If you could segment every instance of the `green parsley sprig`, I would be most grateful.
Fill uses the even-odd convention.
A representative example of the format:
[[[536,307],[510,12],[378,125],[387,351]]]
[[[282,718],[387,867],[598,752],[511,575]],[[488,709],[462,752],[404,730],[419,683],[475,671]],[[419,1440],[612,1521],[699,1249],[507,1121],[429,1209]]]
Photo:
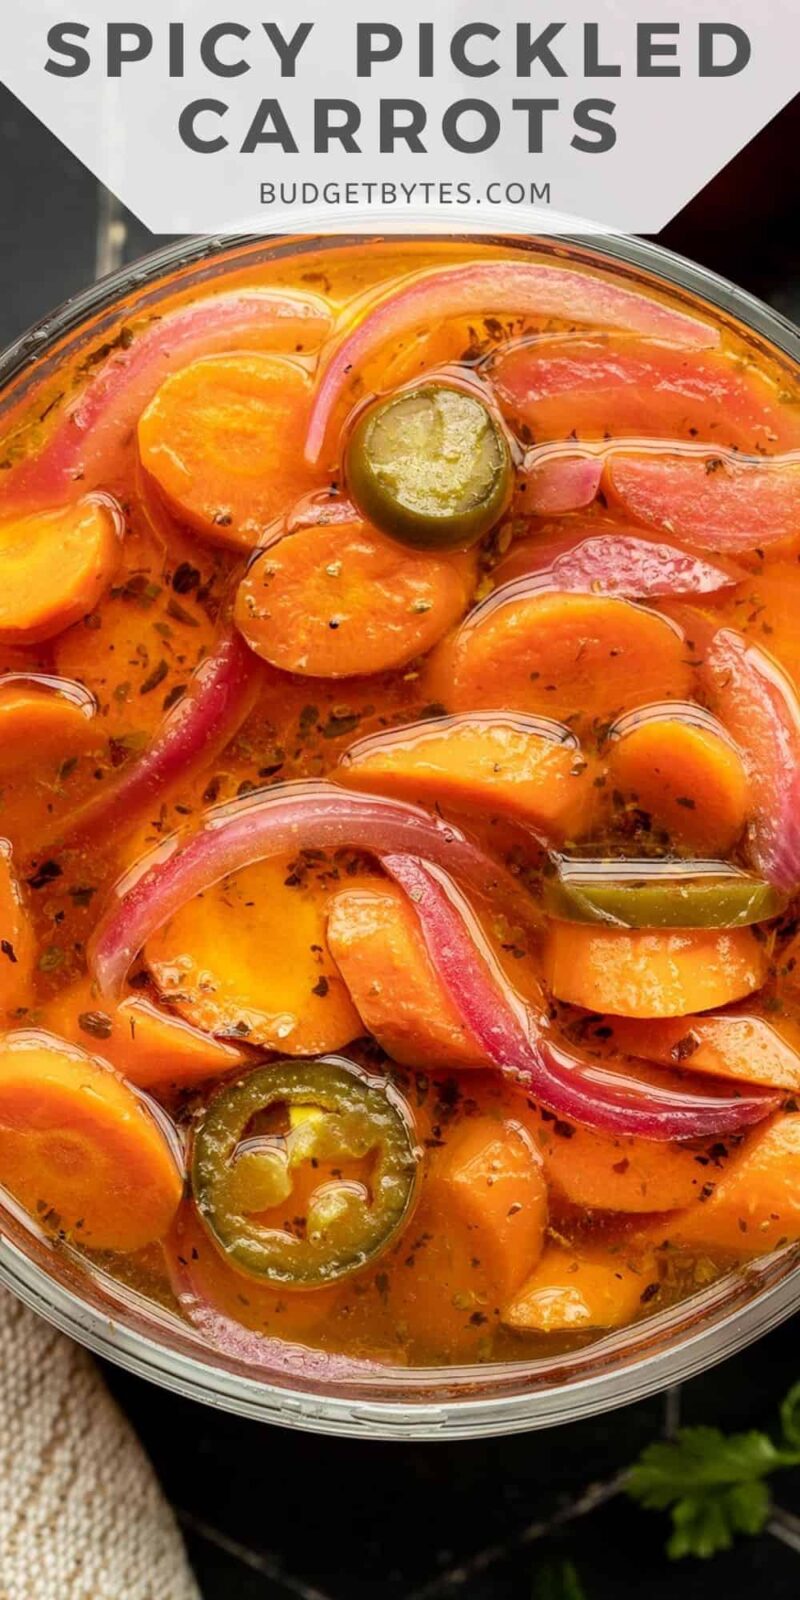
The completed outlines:
[[[789,1391],[780,1408],[781,1439],[776,1443],[768,1434],[758,1431],[727,1435],[717,1428],[702,1426],[681,1428],[673,1441],[660,1441],[648,1445],[632,1468],[626,1486],[627,1493],[644,1508],[670,1512],[673,1529],[666,1551],[672,1559],[690,1556],[706,1558],[731,1547],[736,1534],[756,1535],[765,1528],[773,1504],[766,1479],[781,1469],[800,1466],[800,1382]]]
[[[537,1572],[533,1589],[533,1600],[586,1600],[585,1592],[574,1564],[569,1560],[548,1562]]]

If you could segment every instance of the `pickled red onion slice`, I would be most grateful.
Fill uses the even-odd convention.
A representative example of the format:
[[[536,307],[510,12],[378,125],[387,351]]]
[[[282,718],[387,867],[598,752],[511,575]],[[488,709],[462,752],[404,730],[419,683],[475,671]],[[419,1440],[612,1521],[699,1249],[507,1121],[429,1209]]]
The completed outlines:
[[[549,586],[560,591],[597,593],[635,599],[640,598],[711,594],[736,585],[746,575],[723,558],[711,559],[691,552],[665,540],[651,540],[634,529],[617,529],[552,540],[527,539],[513,546],[494,573],[500,583],[531,577],[547,577]]]
[[[183,698],[168,712],[147,748],[96,796],[60,824],[57,836],[73,845],[101,829],[134,824],[139,813],[221,751],[239,729],[256,701],[264,669],[236,631],[225,632],[195,671]]]
[[[800,535],[800,451],[773,457],[745,457],[734,452],[699,449],[676,451],[667,445],[651,450],[611,449],[607,455],[604,483],[610,496],[634,522],[662,531],[702,550],[737,552],[763,548]]]
[[[313,296],[301,297],[288,291],[254,290],[219,294],[159,316],[140,332],[133,331],[130,341],[108,350],[102,363],[63,412],[41,451],[19,463],[4,486],[4,501],[35,497],[46,504],[67,499],[78,481],[83,489],[103,482],[112,452],[119,446],[164,379],[179,366],[219,350],[269,348],[269,332],[296,323],[307,329],[310,347],[319,344],[330,326],[330,315],[325,302]]]
[[[497,894],[518,919],[530,921],[535,915],[533,904],[506,870],[491,859],[455,826],[435,818],[417,806],[377,796],[348,792],[330,783],[298,782],[253,792],[239,800],[209,810],[200,829],[186,839],[176,835],[155,848],[118,885],[113,900],[95,933],[89,953],[90,967],[102,994],[118,995],[132,961],[151,935],[189,900],[227,876],[261,860],[306,848],[363,850],[378,855],[391,851],[414,853],[445,867],[481,895]]]
[[[360,321],[334,347],[321,378],[311,412],[306,447],[306,461],[316,465],[329,442],[333,415],[354,379],[361,376],[365,363],[384,345],[449,318],[506,312],[649,334],[688,348],[711,348],[720,344],[719,330],[700,319],[605,277],[584,273],[580,269],[543,263],[493,260],[410,274],[387,296],[372,304]]]
[[[777,1095],[742,1090],[741,1095],[687,1093],[679,1079],[651,1070],[646,1080],[580,1057],[555,1042],[507,986],[483,947],[471,914],[452,883],[433,865],[405,855],[384,855],[383,864],[408,895],[419,920],[428,955],[470,1035],[507,1078],[558,1116],[599,1130],[631,1134],[656,1141],[729,1133],[765,1118],[780,1103]]]
[[[525,458],[522,483],[519,492],[519,504],[526,515],[555,516],[586,508],[595,500],[603,475],[603,460],[599,455],[582,452],[569,453],[531,450]]]
[[[694,353],[667,342],[612,332],[583,333],[542,335],[501,349],[490,362],[489,377],[501,409],[515,431],[538,442],[573,438],[582,442],[623,436],[629,439],[700,440],[745,452],[765,452],[794,448],[800,441],[797,407],[782,403],[777,386],[752,366],[746,366],[729,351]]]
[[[710,705],[740,749],[750,781],[752,811],[749,826],[749,850],[753,866],[775,887],[793,894],[800,886],[800,702],[792,681],[773,657],[732,628],[721,628],[705,643],[703,663],[699,670],[699,682]]]

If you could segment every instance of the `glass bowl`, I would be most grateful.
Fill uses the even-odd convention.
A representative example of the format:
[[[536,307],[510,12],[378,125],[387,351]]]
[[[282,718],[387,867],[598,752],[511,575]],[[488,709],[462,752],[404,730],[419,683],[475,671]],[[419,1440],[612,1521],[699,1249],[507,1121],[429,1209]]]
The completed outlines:
[[[45,1318],[99,1354],[175,1392],[266,1422],[335,1434],[398,1439],[471,1438],[553,1426],[633,1402],[706,1369],[762,1335],[800,1307],[800,1246],[789,1247],[738,1269],[670,1309],[567,1354],[467,1367],[429,1368],[382,1367],[345,1377],[310,1371],[297,1374],[248,1365],[210,1348],[198,1331],[63,1247],[56,1252],[33,1222],[9,1199],[0,1208],[0,1281]],[[165,248],[82,292],[17,340],[0,358],[0,416],[74,349],[106,337],[123,318],[156,306],[171,294],[282,256],[365,241],[344,236],[267,238],[250,235],[239,238],[206,238]],[[475,239],[476,250],[495,244],[548,258],[606,265],[628,281],[665,286],[688,307],[705,302],[753,348],[781,361],[795,383],[800,362],[800,334],[789,322],[734,285],[652,244],[619,236],[525,238],[507,235]]]

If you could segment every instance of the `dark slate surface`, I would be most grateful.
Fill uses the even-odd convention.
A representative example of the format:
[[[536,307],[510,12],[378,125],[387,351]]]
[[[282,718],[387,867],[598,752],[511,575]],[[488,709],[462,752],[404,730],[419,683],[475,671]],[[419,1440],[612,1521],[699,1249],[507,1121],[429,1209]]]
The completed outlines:
[[[634,1591],[650,1600],[706,1600],[710,1584],[733,1600],[768,1590],[773,1600],[796,1600],[800,1590],[800,1473],[780,1480],[782,1516],[771,1532],[716,1559],[712,1567],[690,1562],[675,1568],[663,1557],[664,1520],[632,1508],[617,1492],[617,1473],[674,1418],[735,1428],[772,1425],[780,1397],[800,1375],[796,1322],[672,1395],[545,1434],[452,1445],[392,1445],[318,1438],[259,1426],[180,1400],[113,1369],[108,1381],[140,1431],[179,1517],[207,1600],[449,1600],[530,1600],[547,1565],[569,1558],[577,1568],[588,1600],[605,1600]],[[97,263],[99,198],[95,182],[9,95],[0,89],[0,344],[92,278]],[[779,118],[666,232],[665,243],[721,271],[800,320],[800,259],[795,226],[800,183],[800,100]],[[156,243],[132,218],[124,218],[123,258],[132,259]]]

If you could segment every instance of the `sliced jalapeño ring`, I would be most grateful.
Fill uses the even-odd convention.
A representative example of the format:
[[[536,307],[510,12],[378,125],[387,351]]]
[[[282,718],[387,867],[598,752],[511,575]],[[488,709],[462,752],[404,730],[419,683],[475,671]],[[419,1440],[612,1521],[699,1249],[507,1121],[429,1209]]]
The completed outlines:
[[[418,1167],[413,1114],[390,1080],[372,1076],[345,1058],[326,1057],[315,1060],[282,1060],[258,1068],[221,1088],[206,1108],[194,1132],[191,1171],[193,1200],[208,1232],[227,1260],[249,1275],[291,1288],[318,1288],[357,1271],[385,1249],[409,1213],[415,1195]]]

